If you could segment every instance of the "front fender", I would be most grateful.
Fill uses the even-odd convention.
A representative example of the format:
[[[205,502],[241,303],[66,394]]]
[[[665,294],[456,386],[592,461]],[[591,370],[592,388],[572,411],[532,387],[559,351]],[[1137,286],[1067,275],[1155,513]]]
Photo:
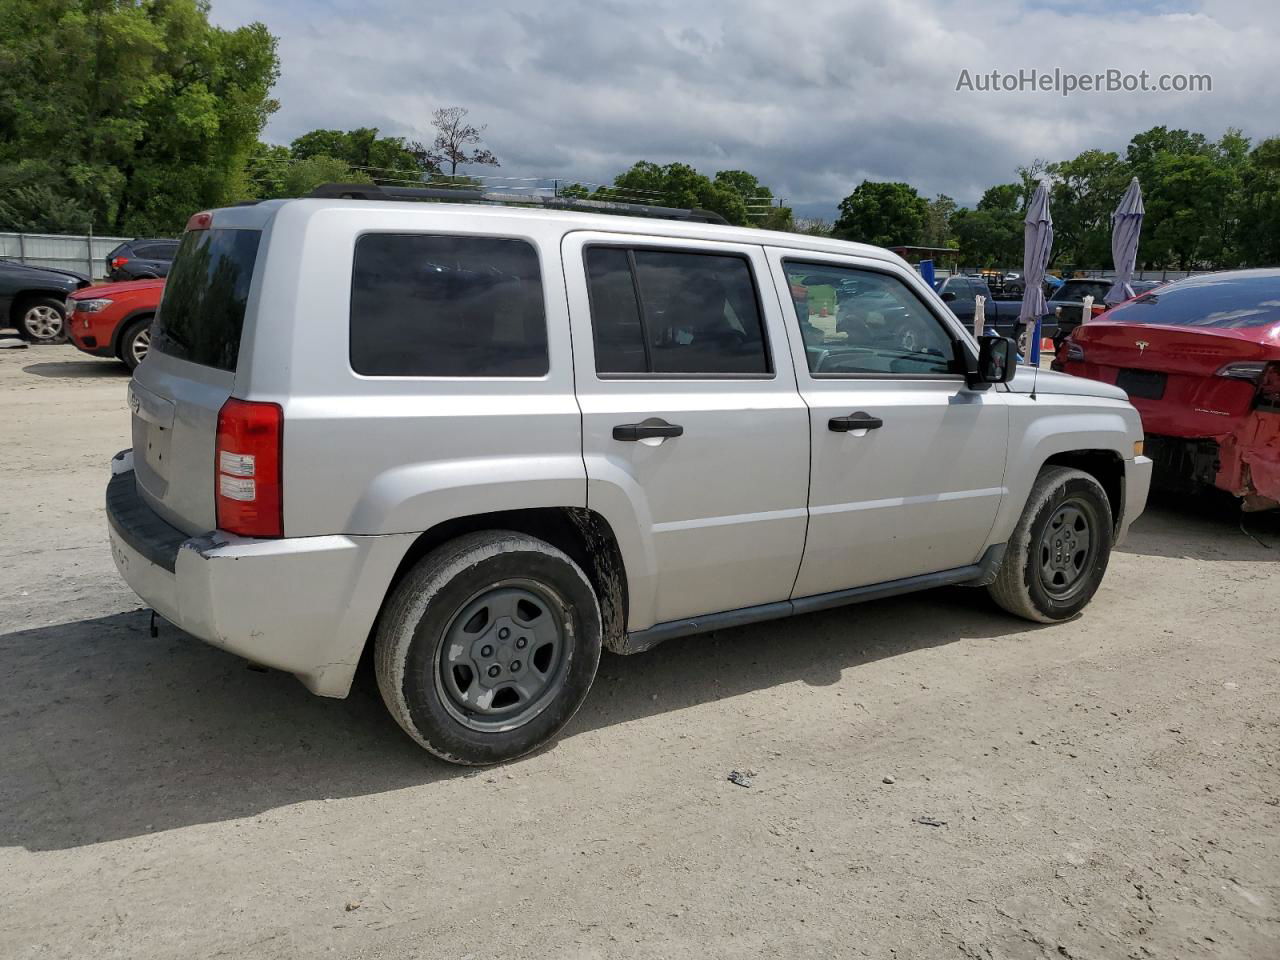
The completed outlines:
[[[1140,416],[1128,402],[1092,397],[1042,394],[1036,399],[1020,394],[1007,394],[1010,412],[1010,433],[1005,473],[1008,494],[1002,502],[993,527],[990,543],[1006,542],[1012,534],[1041,468],[1053,456],[1072,452],[1101,450],[1115,453],[1123,462],[1134,458],[1134,443],[1143,437]]]

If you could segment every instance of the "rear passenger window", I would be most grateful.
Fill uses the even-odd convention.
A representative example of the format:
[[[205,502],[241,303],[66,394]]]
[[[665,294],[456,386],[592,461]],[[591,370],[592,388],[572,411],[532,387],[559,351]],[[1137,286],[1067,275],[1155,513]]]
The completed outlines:
[[[152,243],[139,246],[135,248],[135,255],[143,259],[168,260],[173,259],[177,247],[177,243]]]
[[[530,377],[545,376],[549,368],[543,291],[537,253],[528,242],[511,239],[417,235],[367,234],[356,242],[350,315],[350,361],[356,373],[373,376]]]
[[[601,374],[764,375],[771,371],[756,291],[749,262],[741,256],[607,247],[588,248],[586,258],[597,372]]]

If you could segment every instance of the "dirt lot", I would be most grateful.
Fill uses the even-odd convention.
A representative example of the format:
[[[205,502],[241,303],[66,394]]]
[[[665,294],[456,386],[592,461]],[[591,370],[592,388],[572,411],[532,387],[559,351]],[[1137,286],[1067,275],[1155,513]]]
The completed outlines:
[[[1280,519],[1250,517],[1246,536],[1231,513],[1183,505],[1152,508],[1117,554],[1099,597],[1079,621],[1041,630],[995,612],[980,591],[947,590],[671,643],[633,659],[607,656],[589,702],[553,749],[501,769],[469,773],[434,762],[399,732],[366,682],[346,702],[313,698],[292,677],[256,671],[165,626],[150,639],[147,613],[114,574],[100,509],[110,455],[128,445],[123,371],[60,347],[0,352],[0,447],[4,461],[0,532],[0,957],[528,957],[815,956],[1037,958],[1280,958]],[[757,772],[750,789],[728,783],[726,774],[747,767]]]

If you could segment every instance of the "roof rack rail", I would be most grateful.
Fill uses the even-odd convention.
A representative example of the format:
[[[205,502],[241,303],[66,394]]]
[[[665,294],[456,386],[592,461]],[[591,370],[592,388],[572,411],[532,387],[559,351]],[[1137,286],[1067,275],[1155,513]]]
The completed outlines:
[[[316,187],[307,196],[313,198],[348,199],[390,201],[425,201],[498,204],[543,207],[563,210],[668,219],[727,225],[728,221],[716,212],[700,208],[679,208],[599,200],[532,195],[522,196],[461,188],[418,188],[355,183],[326,183]]]

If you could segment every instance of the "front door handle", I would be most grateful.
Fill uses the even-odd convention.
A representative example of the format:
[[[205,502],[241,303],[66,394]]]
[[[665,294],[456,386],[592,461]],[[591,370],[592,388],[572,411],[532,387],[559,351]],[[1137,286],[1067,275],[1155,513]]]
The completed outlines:
[[[883,426],[883,420],[862,411],[858,411],[849,416],[835,417],[830,418],[828,424],[829,430],[836,432],[849,432],[857,430],[863,430],[878,429]]]
[[[671,438],[683,436],[683,426],[676,424],[671,424],[659,418],[650,418],[638,423],[617,425],[613,427],[612,435],[615,440],[622,441],[637,441],[654,438]]]

